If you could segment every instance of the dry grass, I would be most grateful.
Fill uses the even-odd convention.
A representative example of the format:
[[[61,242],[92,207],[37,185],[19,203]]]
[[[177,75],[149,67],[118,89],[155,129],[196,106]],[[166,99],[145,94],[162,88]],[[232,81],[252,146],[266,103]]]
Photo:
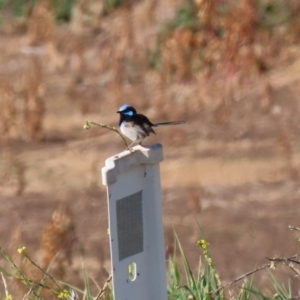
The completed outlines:
[[[13,154],[9,151],[1,152],[0,161],[0,180],[1,182],[0,187],[11,186],[14,190],[14,195],[18,196],[22,195],[26,186],[26,180],[25,176],[26,170],[26,165],[23,160],[21,160],[18,156]]]
[[[26,55],[20,55],[10,57],[10,58],[1,64],[0,76],[1,78],[0,91],[2,95],[0,99],[1,105],[5,108],[1,112],[1,118],[0,120],[2,131],[1,135],[2,139],[39,140],[43,139],[43,129],[42,127],[44,115],[44,88],[42,67],[39,58],[24,56]]]

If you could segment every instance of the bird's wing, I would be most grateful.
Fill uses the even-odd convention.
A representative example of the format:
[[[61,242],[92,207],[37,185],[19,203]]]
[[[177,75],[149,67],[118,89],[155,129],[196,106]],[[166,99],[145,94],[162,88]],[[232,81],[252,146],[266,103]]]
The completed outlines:
[[[152,133],[156,134],[152,127],[155,125],[145,116],[141,114],[137,114],[135,115],[137,122],[138,120],[138,123],[145,131],[148,135],[152,132]]]

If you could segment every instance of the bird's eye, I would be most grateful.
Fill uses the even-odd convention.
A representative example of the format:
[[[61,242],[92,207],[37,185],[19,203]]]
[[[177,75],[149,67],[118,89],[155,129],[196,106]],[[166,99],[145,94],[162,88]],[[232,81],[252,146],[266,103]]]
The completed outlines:
[[[127,115],[132,116],[133,115],[133,111],[129,110],[131,111],[127,111],[126,114]]]

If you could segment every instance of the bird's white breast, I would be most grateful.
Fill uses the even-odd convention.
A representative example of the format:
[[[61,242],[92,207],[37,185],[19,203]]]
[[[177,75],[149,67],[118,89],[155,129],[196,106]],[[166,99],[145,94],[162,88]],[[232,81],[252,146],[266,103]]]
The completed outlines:
[[[133,124],[133,122],[129,122],[123,121],[120,127],[121,132],[128,138],[133,141],[142,141],[147,135],[140,126]]]

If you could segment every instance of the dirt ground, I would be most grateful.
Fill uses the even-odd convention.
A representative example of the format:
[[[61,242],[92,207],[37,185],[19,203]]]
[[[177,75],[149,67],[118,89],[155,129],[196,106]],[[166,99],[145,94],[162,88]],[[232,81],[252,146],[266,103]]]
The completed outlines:
[[[161,115],[155,101],[144,103],[138,92],[136,97],[124,90],[124,102],[129,102],[153,120],[187,118],[187,123],[179,128],[158,128],[157,135],[148,140],[148,144],[159,142],[164,146],[165,159],[161,166],[165,236],[167,248],[173,248],[173,228],[177,233],[188,258],[193,266],[198,264],[201,250],[195,245],[200,238],[204,238],[209,242],[213,259],[224,283],[268,262],[267,257],[287,257],[300,252],[296,233],[289,230],[288,225],[299,226],[300,198],[299,166],[300,162],[299,124],[300,108],[299,94],[300,80],[300,60],[295,58],[272,69],[264,75],[270,87],[266,101],[266,88],[262,79],[258,78],[249,83],[248,87],[234,93],[234,98],[222,105],[216,98],[207,103],[207,94],[199,96],[199,81],[175,83],[170,89],[176,99],[183,97],[184,103],[174,99],[173,105],[177,107],[173,114]],[[0,246],[14,256],[18,247],[25,245],[32,257],[40,261],[44,250],[43,232],[51,222],[53,213],[62,205],[67,207],[73,233],[72,254],[68,253],[72,260],[63,279],[68,283],[82,285],[82,261],[91,276],[101,285],[110,272],[109,249],[107,233],[107,210],[105,188],[101,183],[101,169],[104,165],[105,159],[123,151],[123,144],[116,134],[102,128],[82,129],[86,120],[117,126],[119,104],[109,92],[87,87],[96,79],[105,82],[107,73],[78,77],[77,70],[77,57],[70,58],[70,50],[61,50],[65,56],[53,53],[50,47],[40,58],[43,72],[43,98],[45,103],[43,121],[43,136],[38,140],[29,138],[23,132],[21,138],[9,139],[0,139],[2,183],[0,187],[1,208],[0,213]],[[28,76],[27,59],[31,65],[30,55],[23,52],[28,43],[28,34],[21,32],[0,35],[0,44],[2,49],[0,70],[2,75],[14,80],[14,68],[21,69],[16,76]],[[299,281],[290,270],[280,268],[274,272],[286,283],[291,280],[296,291],[300,286]],[[257,274],[258,283],[267,293],[273,294],[269,287],[270,277],[267,271]],[[94,57],[92,51],[100,45],[88,39],[83,55]],[[60,63],[67,55],[75,66],[60,67]],[[66,36],[68,30],[60,29],[59,36]],[[151,97],[151,86],[145,93]],[[156,77],[149,71],[148,78]],[[196,95],[200,100],[195,105]]]

